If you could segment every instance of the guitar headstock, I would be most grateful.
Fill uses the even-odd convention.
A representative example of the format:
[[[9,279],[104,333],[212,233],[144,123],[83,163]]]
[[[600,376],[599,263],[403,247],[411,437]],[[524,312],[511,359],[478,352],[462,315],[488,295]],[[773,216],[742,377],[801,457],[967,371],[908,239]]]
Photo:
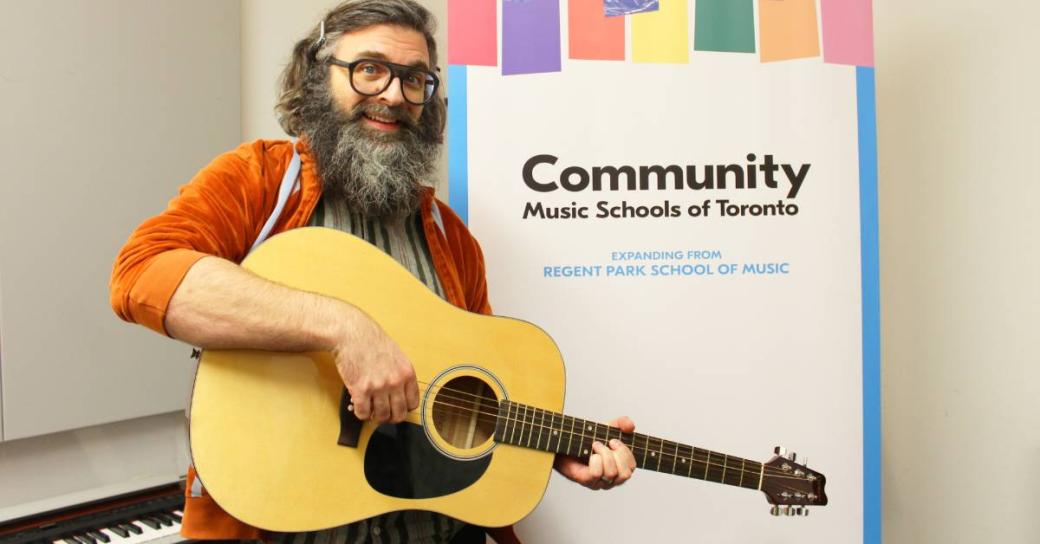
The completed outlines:
[[[807,468],[807,458],[798,459],[796,454],[781,447],[776,447],[774,457],[764,465],[761,489],[766,495],[769,503],[773,505],[770,511],[774,515],[808,515],[808,506],[824,506],[828,501],[825,492],[826,477],[822,474]]]

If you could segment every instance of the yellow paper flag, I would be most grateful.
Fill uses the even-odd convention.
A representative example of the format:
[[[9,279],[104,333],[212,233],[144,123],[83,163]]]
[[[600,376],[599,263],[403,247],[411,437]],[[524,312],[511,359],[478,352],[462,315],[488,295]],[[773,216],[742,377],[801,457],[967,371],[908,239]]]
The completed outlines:
[[[633,62],[648,63],[689,63],[689,33],[688,0],[660,0],[659,11],[631,15],[632,57]]]

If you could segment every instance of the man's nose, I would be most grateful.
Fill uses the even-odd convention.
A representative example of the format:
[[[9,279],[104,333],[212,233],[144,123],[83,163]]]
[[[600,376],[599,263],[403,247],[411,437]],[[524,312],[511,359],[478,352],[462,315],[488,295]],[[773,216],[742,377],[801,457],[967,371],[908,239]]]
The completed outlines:
[[[377,97],[380,102],[390,106],[396,106],[402,104],[404,101],[400,79],[396,76],[392,76],[388,87],[381,93]]]

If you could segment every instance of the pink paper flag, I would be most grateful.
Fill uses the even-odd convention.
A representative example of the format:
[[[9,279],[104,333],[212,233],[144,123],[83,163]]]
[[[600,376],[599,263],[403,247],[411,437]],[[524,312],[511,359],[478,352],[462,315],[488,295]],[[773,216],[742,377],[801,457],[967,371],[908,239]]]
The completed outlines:
[[[473,65],[496,66],[498,61],[497,40],[497,8],[495,0],[448,0],[448,64],[459,65]]]
[[[821,9],[823,36],[824,62],[869,67],[874,67],[872,11],[872,0],[821,0]]]

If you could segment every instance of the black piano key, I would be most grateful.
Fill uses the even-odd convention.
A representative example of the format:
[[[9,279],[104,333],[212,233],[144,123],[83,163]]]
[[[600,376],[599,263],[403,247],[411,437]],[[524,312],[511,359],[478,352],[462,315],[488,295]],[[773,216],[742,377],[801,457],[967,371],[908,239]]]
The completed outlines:
[[[146,525],[154,530],[158,530],[161,525],[161,523],[149,517],[141,517],[138,521]]]
[[[98,531],[88,531],[88,535],[92,536],[95,540],[106,544],[110,543],[111,539],[109,537]]]
[[[182,516],[176,513],[176,512],[172,512],[168,514],[180,524],[182,520]]]
[[[106,528],[108,530],[114,533],[123,538],[128,538],[130,534],[129,530],[125,529],[124,526],[116,524]]]
[[[174,518],[170,513],[160,512],[155,515],[161,520],[164,521],[166,526],[172,526],[179,523],[179,520]]]
[[[125,523],[124,527],[129,531],[137,535],[143,534],[143,528],[138,525],[132,521]]]
[[[95,544],[92,538],[85,535],[73,535],[72,539],[73,537],[80,544]]]

